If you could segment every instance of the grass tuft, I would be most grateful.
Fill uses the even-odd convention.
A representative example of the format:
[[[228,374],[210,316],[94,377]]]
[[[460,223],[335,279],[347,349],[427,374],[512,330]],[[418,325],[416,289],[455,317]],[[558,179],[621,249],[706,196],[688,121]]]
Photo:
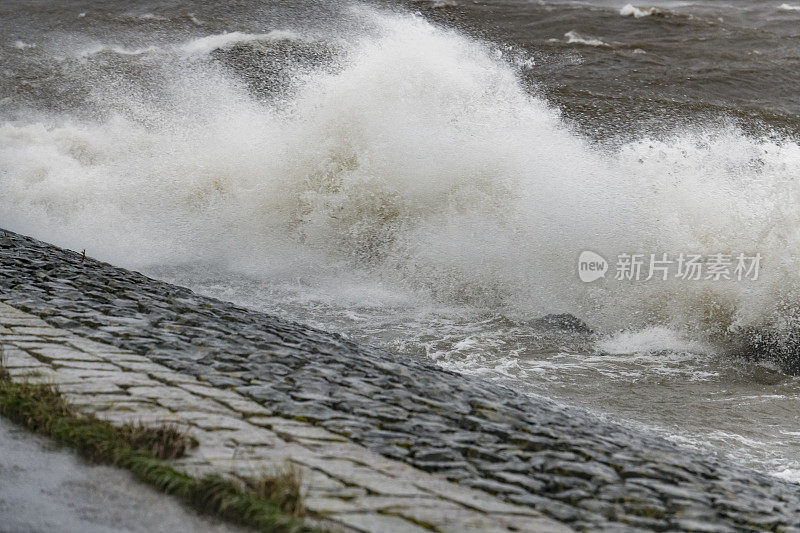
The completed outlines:
[[[209,475],[199,478],[177,471],[164,460],[182,456],[197,443],[176,425],[149,427],[139,424],[126,424],[118,427],[92,416],[82,415],[66,402],[57,389],[50,385],[14,382],[0,360],[0,414],[33,431],[50,437],[74,449],[88,459],[98,463],[110,464],[130,470],[138,479],[182,500],[199,511],[237,524],[252,527],[262,531],[296,533],[317,531],[297,518],[303,515],[299,469],[285,469],[244,485],[217,475]]]
[[[153,427],[140,423],[126,424],[120,427],[121,438],[130,444],[133,449],[149,450],[155,458],[167,460],[182,458],[189,449],[197,448],[198,442],[187,433],[187,429],[182,429],[176,424],[167,423]]]
[[[281,467],[264,474],[259,478],[248,480],[248,485],[256,495],[274,502],[283,512],[291,516],[299,517],[304,515],[302,488],[302,472],[299,467],[287,462]]]

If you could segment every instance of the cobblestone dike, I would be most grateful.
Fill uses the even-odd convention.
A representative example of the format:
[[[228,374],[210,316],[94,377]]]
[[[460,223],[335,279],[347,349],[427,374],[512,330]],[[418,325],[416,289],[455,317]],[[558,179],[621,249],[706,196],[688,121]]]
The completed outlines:
[[[335,335],[195,294],[191,290],[157,281],[17,234],[0,230],[0,301],[45,320],[49,324],[83,338],[118,347],[200,381],[244,396],[265,408],[264,414],[315,426],[348,439],[376,453],[520,506],[531,507],[578,530],[800,531],[800,487],[717,459],[690,451],[656,437],[598,419],[582,411],[531,398],[498,385],[448,371],[378,349],[353,344]]]

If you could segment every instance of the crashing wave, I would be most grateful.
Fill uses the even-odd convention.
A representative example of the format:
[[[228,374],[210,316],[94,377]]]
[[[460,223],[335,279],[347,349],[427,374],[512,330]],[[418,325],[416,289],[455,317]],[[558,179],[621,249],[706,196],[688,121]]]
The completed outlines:
[[[286,33],[214,35],[162,50],[168,64],[156,95],[123,84],[92,84],[88,96],[107,108],[93,120],[23,114],[0,125],[0,225],[127,265],[217,263],[270,279],[363,276],[387,287],[405,287],[438,301],[535,317],[570,311],[599,333],[656,326],[674,327],[700,338],[750,346],[750,352],[790,359],[798,326],[785,302],[800,302],[796,257],[800,257],[800,146],[794,140],[758,139],[735,129],[681,130],[666,138],[643,138],[612,149],[601,149],[574,132],[545,101],[529,93],[514,68],[483,43],[409,15],[362,15],[371,31],[352,39],[334,65],[305,70],[279,104],[255,97],[233,70],[206,61],[179,61],[186,52],[201,54],[248,40],[285,38]],[[611,257],[623,252],[761,253],[765,262],[758,282],[686,281],[623,283],[604,279],[587,286],[575,274],[576,255],[587,248]]]

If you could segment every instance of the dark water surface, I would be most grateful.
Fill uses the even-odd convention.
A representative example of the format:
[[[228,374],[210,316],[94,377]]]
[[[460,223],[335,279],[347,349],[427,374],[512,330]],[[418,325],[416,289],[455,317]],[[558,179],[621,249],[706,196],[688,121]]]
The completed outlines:
[[[709,1],[699,2],[668,1],[633,4],[617,1],[569,2],[462,2],[456,7],[440,10],[433,18],[456,21],[485,36],[514,44],[530,52],[537,61],[526,77],[541,89],[548,100],[567,111],[595,135],[630,134],[632,130],[663,129],[664,123],[733,120],[748,128],[766,127],[798,133],[797,115],[800,108],[800,36],[799,3]]]

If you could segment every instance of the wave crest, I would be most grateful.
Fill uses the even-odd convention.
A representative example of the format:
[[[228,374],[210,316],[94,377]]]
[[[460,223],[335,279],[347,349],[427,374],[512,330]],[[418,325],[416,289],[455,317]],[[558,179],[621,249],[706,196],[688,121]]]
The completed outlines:
[[[641,18],[653,16],[664,16],[665,11],[659,8],[655,7],[643,8],[637,7],[631,4],[627,4],[619,10],[620,15],[624,17],[633,17],[638,19]]]
[[[567,39],[567,44],[579,44],[596,47],[610,47],[610,45],[599,39],[593,37],[587,36],[580,34],[574,30],[571,30],[564,35]]]
[[[180,48],[183,53],[187,55],[206,55],[218,49],[228,48],[238,44],[261,41],[298,40],[300,37],[297,33],[286,30],[273,30],[266,33],[256,34],[241,32],[237,31],[211,35],[193,39],[183,44]]]

